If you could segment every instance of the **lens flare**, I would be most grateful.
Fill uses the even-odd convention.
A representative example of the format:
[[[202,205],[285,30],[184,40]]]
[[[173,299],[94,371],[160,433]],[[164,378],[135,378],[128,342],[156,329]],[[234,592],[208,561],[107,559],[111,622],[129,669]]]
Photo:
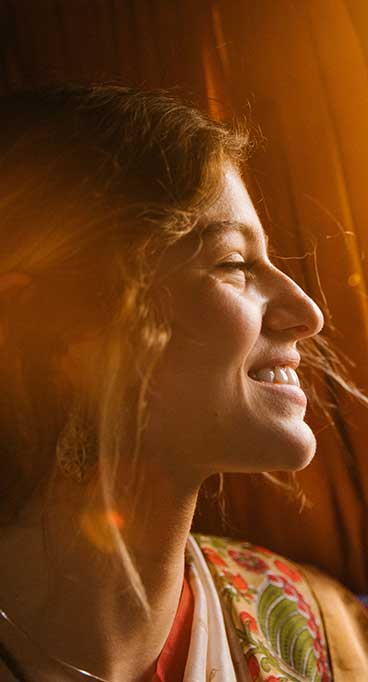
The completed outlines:
[[[116,542],[114,534],[114,529],[121,530],[124,526],[124,520],[120,513],[115,510],[99,511],[93,511],[89,510],[81,516],[81,529],[90,542],[101,551],[105,553],[113,553],[116,549]]]
[[[348,279],[348,284],[350,287],[354,287],[360,284],[361,280],[361,277],[359,273],[354,273],[350,275]]]

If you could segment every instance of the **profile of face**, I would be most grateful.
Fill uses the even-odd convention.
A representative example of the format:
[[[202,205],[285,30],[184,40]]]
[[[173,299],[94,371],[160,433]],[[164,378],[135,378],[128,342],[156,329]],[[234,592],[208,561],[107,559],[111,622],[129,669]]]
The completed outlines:
[[[246,189],[237,171],[229,165],[226,169],[222,194],[205,215],[201,249],[197,234],[191,233],[169,250],[163,261],[163,290],[170,303],[172,337],[156,372],[149,422],[145,439],[164,466],[183,475],[205,477],[220,471],[251,472],[302,469],[309,463],[317,447],[313,433],[304,420],[307,401],[296,374],[300,358],[297,349],[297,341],[317,334],[323,326],[323,317],[319,308],[293,281],[270,262],[267,253],[266,237]]]

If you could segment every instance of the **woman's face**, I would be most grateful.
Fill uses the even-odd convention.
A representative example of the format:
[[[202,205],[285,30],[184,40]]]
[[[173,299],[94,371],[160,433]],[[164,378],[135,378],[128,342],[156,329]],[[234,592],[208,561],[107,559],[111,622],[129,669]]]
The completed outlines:
[[[167,467],[183,473],[198,473],[202,478],[219,471],[254,472],[278,470],[297,470],[307,465],[313,456],[316,448],[315,438],[305,420],[306,398],[302,389],[295,385],[299,360],[297,341],[320,332],[324,318],[316,304],[290,279],[269,261],[264,232],[243,183],[235,169],[229,167],[226,172],[223,193],[205,216],[202,248],[198,249],[198,232],[185,237],[168,252],[163,264],[164,285],[162,290],[170,302],[172,337],[157,372],[146,439]]]

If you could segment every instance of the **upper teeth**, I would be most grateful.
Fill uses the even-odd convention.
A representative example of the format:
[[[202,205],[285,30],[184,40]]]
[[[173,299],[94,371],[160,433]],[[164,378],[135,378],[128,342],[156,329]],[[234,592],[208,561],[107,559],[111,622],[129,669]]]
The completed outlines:
[[[250,375],[254,380],[261,381],[270,383],[281,384],[290,384],[300,386],[298,376],[295,370],[289,367],[275,367],[273,368],[267,368],[261,369],[255,372],[251,372]]]

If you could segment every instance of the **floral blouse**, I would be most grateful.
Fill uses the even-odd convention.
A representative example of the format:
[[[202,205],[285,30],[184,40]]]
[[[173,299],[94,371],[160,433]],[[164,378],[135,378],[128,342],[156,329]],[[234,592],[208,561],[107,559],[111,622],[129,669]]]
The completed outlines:
[[[228,646],[226,665],[222,668],[218,662],[206,669],[206,676],[196,678],[184,675],[185,682],[201,680],[219,682],[234,680],[244,680],[254,682],[330,682],[332,678],[324,630],[318,606],[312,592],[302,574],[292,563],[270,551],[246,542],[205,535],[195,534],[188,539],[188,556],[197,570],[215,589],[211,597],[216,596],[223,618]],[[192,574],[191,581],[194,586],[197,579]],[[231,677],[226,670],[232,665]],[[207,620],[210,632],[212,623]]]
[[[155,682],[365,682],[368,678],[368,612],[355,596],[334,579],[311,566],[297,566],[290,561],[266,549],[240,540],[199,534],[188,536],[186,551],[186,571],[183,591],[172,629],[158,662]]]

